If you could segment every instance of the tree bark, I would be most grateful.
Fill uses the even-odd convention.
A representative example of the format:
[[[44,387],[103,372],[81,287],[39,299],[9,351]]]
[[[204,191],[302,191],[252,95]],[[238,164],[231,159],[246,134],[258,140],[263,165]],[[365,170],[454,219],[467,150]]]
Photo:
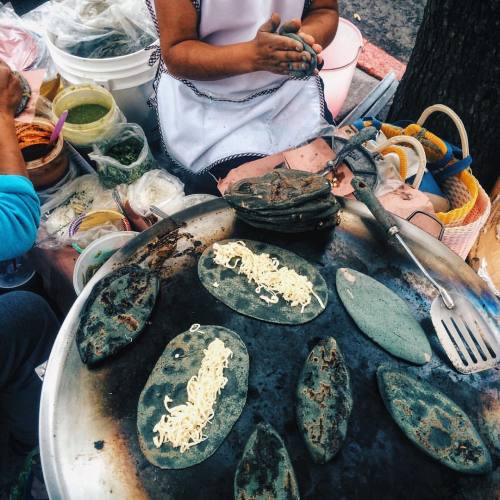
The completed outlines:
[[[446,104],[461,117],[467,130],[473,159],[472,170],[485,189],[490,190],[500,173],[500,110],[499,95],[500,75],[499,26],[500,0],[428,0],[412,54],[405,74],[400,84],[388,117],[388,121],[403,119],[416,120],[427,106],[438,103]],[[432,119],[424,126],[449,142],[459,145],[459,139],[454,126],[448,118],[442,116]]]

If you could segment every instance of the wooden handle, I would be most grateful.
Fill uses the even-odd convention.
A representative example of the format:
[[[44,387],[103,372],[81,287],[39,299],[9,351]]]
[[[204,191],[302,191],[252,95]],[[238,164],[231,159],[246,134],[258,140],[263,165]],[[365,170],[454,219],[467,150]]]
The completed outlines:
[[[464,125],[462,121],[458,115],[450,108],[442,104],[437,104],[429,107],[424,110],[417,122],[418,125],[423,126],[426,121],[430,115],[436,112],[441,112],[447,115],[453,121],[457,128],[460,136],[461,143],[461,147],[463,154],[463,158],[468,157],[470,153],[469,150],[469,143],[467,133]]]
[[[377,147],[376,152],[380,153],[389,146],[395,144],[407,144],[413,147],[418,156],[419,164],[418,169],[413,182],[412,187],[418,190],[422,181],[425,172],[426,162],[426,156],[425,151],[422,145],[416,138],[409,136],[400,136],[396,136],[389,139],[385,142]]]

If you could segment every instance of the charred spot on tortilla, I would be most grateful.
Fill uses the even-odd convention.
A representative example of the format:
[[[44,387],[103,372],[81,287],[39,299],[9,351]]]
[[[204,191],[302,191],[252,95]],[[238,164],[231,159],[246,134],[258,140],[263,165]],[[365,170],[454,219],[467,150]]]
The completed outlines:
[[[282,439],[272,426],[266,423],[259,423],[248,440],[237,468],[234,480],[234,500],[256,500],[279,499],[295,500],[300,498],[299,490],[292,463]]]
[[[199,463],[213,455],[224,441],[239,417],[246,403],[248,384],[249,358],[245,344],[237,334],[223,327],[206,325],[195,325],[188,331],[180,334],[169,342],[154,368],[139,398],[137,417],[137,424],[140,448],[149,462],[162,469],[183,469]],[[210,409],[206,403],[205,398],[209,390],[219,389]],[[201,433],[190,427],[191,417],[197,425],[202,424]],[[209,413],[209,420],[197,414],[196,410]],[[222,366],[217,359],[226,361]]]
[[[206,249],[198,262],[198,274],[201,282],[213,296],[234,310],[244,315],[272,323],[293,325],[305,323],[312,320],[325,310],[328,299],[328,289],[325,281],[315,267],[299,256],[287,250],[265,243],[249,240],[224,240],[214,244]],[[215,281],[218,285],[214,288]]]
[[[150,271],[136,266],[125,266],[106,276],[96,284],[83,307],[81,320],[77,331],[76,338],[79,353],[83,362],[92,365],[111,356],[135,340],[144,329],[154,307],[160,286],[160,279]]]

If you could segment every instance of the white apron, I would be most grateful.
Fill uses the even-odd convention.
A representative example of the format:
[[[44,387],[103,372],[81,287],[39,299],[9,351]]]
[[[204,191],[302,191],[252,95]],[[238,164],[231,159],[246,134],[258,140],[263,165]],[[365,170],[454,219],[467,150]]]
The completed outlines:
[[[208,82],[176,79],[164,70],[156,83],[159,124],[165,149],[173,160],[192,173],[201,173],[225,161],[242,156],[266,156],[297,146],[318,135],[328,125],[324,118],[324,98],[319,78],[295,79],[267,72],[256,72]],[[248,41],[254,38],[259,27],[275,12],[279,13],[283,21],[302,17],[304,8],[309,2],[301,0],[194,0],[194,4],[198,11],[200,40],[216,45],[224,45]]]

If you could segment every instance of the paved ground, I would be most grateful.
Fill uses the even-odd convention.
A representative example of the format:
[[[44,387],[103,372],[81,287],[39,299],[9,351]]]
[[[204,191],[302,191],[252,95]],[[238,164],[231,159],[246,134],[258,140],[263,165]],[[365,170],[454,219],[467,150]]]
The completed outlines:
[[[423,14],[426,0],[339,0],[341,16],[351,21],[358,26],[364,37],[390,54],[404,62],[408,61]],[[360,15],[361,21],[355,19],[354,14]]]

